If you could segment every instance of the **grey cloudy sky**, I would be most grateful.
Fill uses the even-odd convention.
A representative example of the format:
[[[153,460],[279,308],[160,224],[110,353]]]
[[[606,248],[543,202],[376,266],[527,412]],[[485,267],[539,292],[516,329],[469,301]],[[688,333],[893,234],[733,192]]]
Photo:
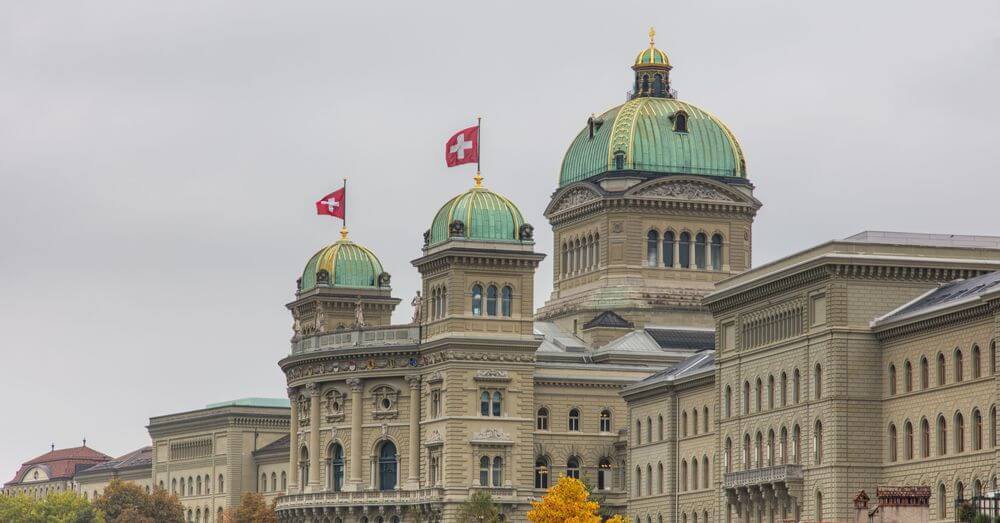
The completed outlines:
[[[439,205],[470,185],[470,168],[444,169],[442,151],[447,135],[484,115],[483,169],[488,186],[512,198],[536,227],[539,250],[551,252],[551,235],[541,213],[555,185],[562,153],[588,116],[622,102],[630,81],[629,66],[653,24],[675,67],[672,78],[681,97],[721,116],[741,139],[762,207],[754,231],[756,265],[815,243],[867,229],[1000,234],[996,218],[1000,65],[1000,4],[994,1],[682,2],[274,2],[254,1],[144,2],[63,2],[2,0],[0,6],[0,396],[5,399],[0,444],[0,482],[11,478],[19,463],[56,446],[74,446],[85,436],[94,448],[116,456],[148,443],[147,418],[242,396],[282,396],[285,380],[275,362],[287,353],[291,320],[283,305],[292,299],[295,280],[311,253],[337,237],[338,222],[315,216],[311,203],[349,176],[351,236],[376,251],[393,277],[394,293],[408,303],[419,281],[409,261],[418,257],[422,234]],[[538,301],[550,292],[551,265],[545,262],[537,274]],[[403,305],[394,318],[406,322],[410,311]]]

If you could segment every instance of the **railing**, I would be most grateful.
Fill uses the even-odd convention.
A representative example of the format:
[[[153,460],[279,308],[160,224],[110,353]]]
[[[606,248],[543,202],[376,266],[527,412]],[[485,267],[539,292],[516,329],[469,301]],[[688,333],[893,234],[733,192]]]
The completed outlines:
[[[976,515],[985,515],[994,518],[1000,516],[1000,497],[988,496],[973,496],[972,498],[966,499],[959,498],[955,500],[954,521],[971,521]]]
[[[802,465],[780,465],[771,467],[728,473],[724,474],[722,484],[723,488],[735,488],[783,482],[801,481],[803,477]]]
[[[418,326],[391,326],[387,327],[377,327],[355,330],[334,332],[311,336],[292,342],[292,354],[298,354],[317,351],[371,347],[415,345],[419,344],[420,330]]]
[[[429,489],[410,490],[375,491],[371,490],[340,492],[327,491],[314,493],[285,495],[277,499],[277,510],[284,510],[311,507],[336,506],[357,506],[372,505],[376,506],[393,505],[414,505],[441,500],[443,495],[441,488],[427,488]]]

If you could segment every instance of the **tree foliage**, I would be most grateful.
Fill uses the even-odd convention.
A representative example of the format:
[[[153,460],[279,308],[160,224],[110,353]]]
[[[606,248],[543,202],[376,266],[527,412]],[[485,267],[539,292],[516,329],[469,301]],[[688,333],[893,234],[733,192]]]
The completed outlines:
[[[577,479],[561,476],[559,480],[540,501],[532,502],[532,508],[527,515],[528,519],[533,523],[601,523],[601,517],[598,513],[600,506],[597,502],[589,499],[590,494],[584,483]],[[622,521],[618,515],[608,521],[618,522]]]
[[[29,523],[101,523],[105,521],[104,516],[86,500],[76,493],[71,491],[53,493],[41,499],[36,499],[23,494],[15,496],[0,496],[0,521],[13,521]]]
[[[101,496],[94,502],[94,506],[103,513],[109,522],[118,523],[145,523],[149,522],[184,523],[184,509],[176,495],[168,493],[163,488],[155,487],[152,493],[147,494],[143,488],[131,482],[124,482],[114,479],[105,489]]]
[[[498,506],[494,502],[491,495],[487,492],[481,491],[477,491],[464,502],[462,504],[459,510],[458,519],[459,523],[498,523],[500,520],[500,511]]]
[[[277,515],[275,509],[275,502],[268,503],[262,494],[254,492],[245,492],[241,497],[239,506],[230,508],[224,512],[222,521],[225,523],[277,523]]]

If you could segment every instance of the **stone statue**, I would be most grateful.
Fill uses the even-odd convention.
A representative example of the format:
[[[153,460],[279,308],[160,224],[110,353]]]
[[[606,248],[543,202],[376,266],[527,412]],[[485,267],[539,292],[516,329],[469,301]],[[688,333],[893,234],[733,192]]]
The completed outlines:
[[[412,299],[411,304],[413,307],[412,324],[420,324],[422,315],[422,304],[423,300],[420,291],[416,291],[416,296]]]
[[[326,321],[321,306],[317,305],[316,313],[315,326],[317,332],[321,333],[326,331]]]
[[[465,237],[465,224],[460,220],[455,220],[451,222],[449,227],[450,237]]]
[[[355,304],[355,313],[356,327],[361,328],[365,327],[366,325],[364,318],[363,306],[362,301],[360,295]]]
[[[523,241],[529,241],[533,240],[533,226],[527,223],[523,223],[519,228],[519,239]]]
[[[302,330],[302,326],[297,312],[293,312],[293,335],[292,340],[296,341],[301,338]]]

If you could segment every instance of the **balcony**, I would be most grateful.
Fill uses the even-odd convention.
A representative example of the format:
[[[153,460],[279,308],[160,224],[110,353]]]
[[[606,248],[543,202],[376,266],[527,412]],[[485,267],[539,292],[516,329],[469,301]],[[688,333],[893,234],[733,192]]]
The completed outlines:
[[[306,337],[292,342],[291,347],[293,355],[317,351],[374,347],[414,346],[419,344],[420,330],[418,326],[403,326],[374,327],[357,330],[348,330],[328,333]]]
[[[749,509],[753,513],[766,507],[783,507],[788,511],[792,507],[801,505],[803,484],[803,469],[801,465],[781,465],[769,467],[723,474],[722,486],[729,504],[739,507],[740,515]]]
[[[724,473],[722,485],[724,489],[730,489],[741,488],[779,483],[801,482],[803,478],[803,471],[801,465],[781,465],[775,466],[729,473]]]
[[[277,500],[276,509],[280,515],[289,516],[328,514],[345,514],[357,511],[366,512],[371,510],[393,514],[399,514],[415,510],[425,513],[432,512],[432,504],[438,504],[443,501],[443,491],[438,487],[416,490],[403,490],[381,491],[370,490],[333,492],[329,491],[281,496]]]

